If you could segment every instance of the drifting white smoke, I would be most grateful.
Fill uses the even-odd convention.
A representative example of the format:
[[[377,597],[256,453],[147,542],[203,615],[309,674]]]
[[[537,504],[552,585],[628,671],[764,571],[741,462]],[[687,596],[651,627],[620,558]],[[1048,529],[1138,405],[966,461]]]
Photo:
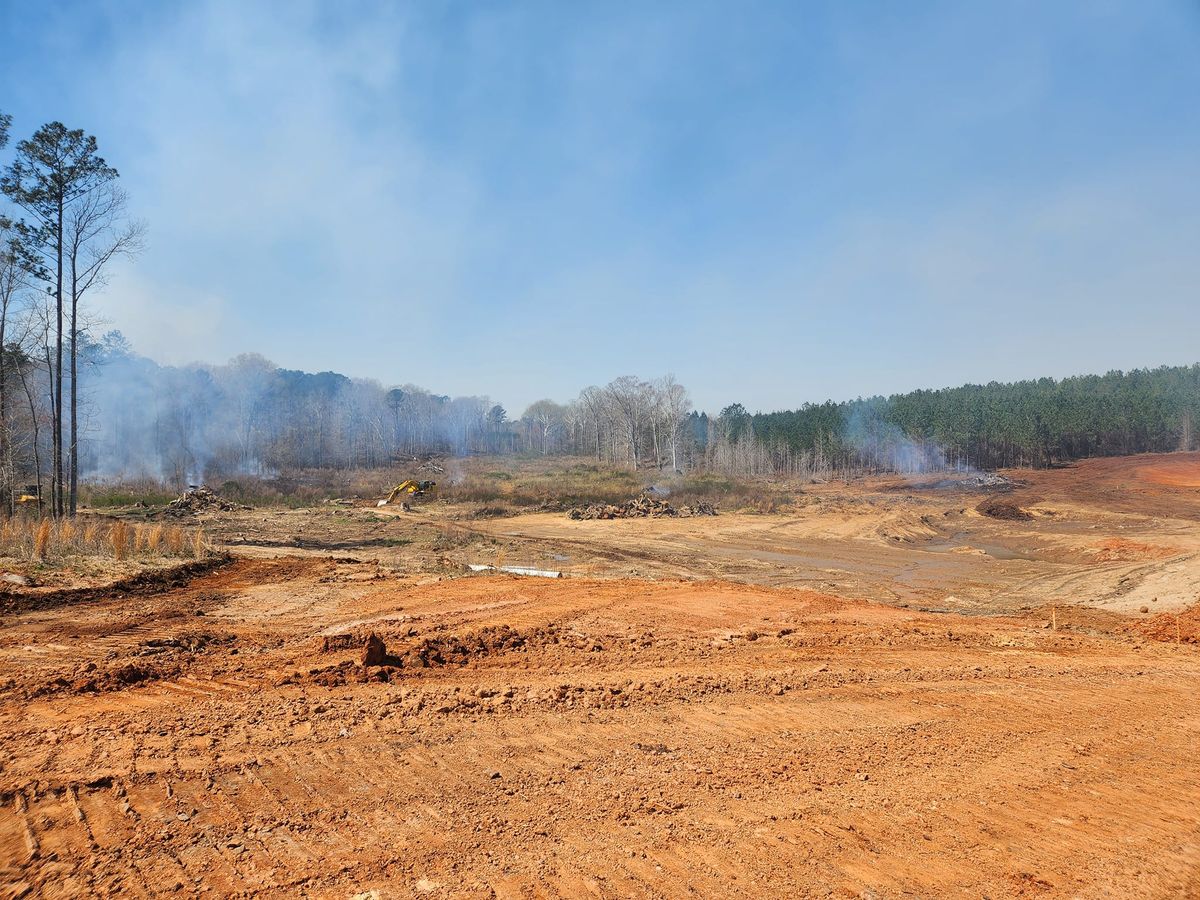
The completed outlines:
[[[871,468],[908,475],[953,471],[968,472],[973,470],[964,460],[949,460],[944,448],[939,443],[913,439],[898,426],[887,419],[890,403],[882,399],[875,399],[851,405],[843,436],[845,441],[859,456],[861,462]]]

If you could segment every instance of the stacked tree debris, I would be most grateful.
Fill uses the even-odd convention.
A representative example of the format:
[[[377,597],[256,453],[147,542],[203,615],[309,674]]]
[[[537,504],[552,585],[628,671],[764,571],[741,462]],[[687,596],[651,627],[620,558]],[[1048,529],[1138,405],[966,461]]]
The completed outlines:
[[[908,482],[900,486],[904,491],[914,487],[925,489],[998,493],[1010,492],[1022,484],[1001,474],[986,472],[979,472],[966,477],[948,477],[932,482]]]
[[[232,511],[238,508],[235,504],[223,499],[208,488],[200,486],[190,488],[182,495],[168,504],[167,509],[168,514],[179,515],[192,514],[208,510]]]
[[[622,504],[589,504],[569,510],[568,517],[577,520],[633,518],[684,517],[708,515],[717,515],[713,504],[703,501],[677,509],[664,499],[643,494]]]
[[[961,486],[968,489],[995,491],[1011,491],[1015,486],[1013,480],[1003,475],[995,473],[983,472],[974,475],[962,481]]]

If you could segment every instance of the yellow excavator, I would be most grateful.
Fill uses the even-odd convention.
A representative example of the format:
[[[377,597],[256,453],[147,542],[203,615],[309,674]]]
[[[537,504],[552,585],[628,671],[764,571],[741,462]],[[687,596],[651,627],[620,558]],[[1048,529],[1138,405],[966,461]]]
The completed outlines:
[[[400,483],[393,488],[387,497],[380,505],[385,505],[393,503],[398,499],[405,497],[423,497],[432,492],[436,487],[436,481],[419,481],[410,479]]]

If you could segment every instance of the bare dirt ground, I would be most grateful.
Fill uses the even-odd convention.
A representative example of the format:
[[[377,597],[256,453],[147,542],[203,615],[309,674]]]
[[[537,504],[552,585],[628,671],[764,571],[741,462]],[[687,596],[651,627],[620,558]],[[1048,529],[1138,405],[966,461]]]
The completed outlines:
[[[1066,470],[1008,473],[1024,483],[1001,499],[959,488],[889,480],[808,487],[795,513],[680,520],[569,521],[561,512],[479,519],[454,506],[432,503],[413,512],[351,508],[215,513],[202,524],[235,558],[131,592],[8,594],[0,616],[0,896],[529,897],[1200,897],[1200,712],[1200,583],[1200,455],[1094,461]],[[461,574],[466,561],[562,568],[564,580]],[[387,666],[362,668],[358,655],[370,632],[387,642]],[[976,508],[996,498],[1024,517],[996,519]]]

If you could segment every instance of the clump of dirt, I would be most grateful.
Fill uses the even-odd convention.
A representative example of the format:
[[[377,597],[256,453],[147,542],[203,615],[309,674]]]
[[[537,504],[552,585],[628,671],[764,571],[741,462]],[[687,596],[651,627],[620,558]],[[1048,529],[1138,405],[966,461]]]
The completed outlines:
[[[424,639],[399,656],[400,666],[408,668],[431,668],[445,666],[464,666],[474,659],[523,650],[532,647],[560,643],[561,637],[557,628],[550,626],[521,631],[506,625],[495,625],[458,635],[438,636]]]
[[[337,686],[357,681],[389,681],[397,670],[420,670],[466,666],[475,660],[552,647],[591,653],[603,652],[613,639],[602,642],[593,636],[561,628],[553,624],[522,630],[504,624],[489,626],[464,633],[432,636],[390,652],[382,639],[373,631],[368,637],[357,662],[348,660],[329,666],[310,669],[306,676],[297,671],[280,682],[286,684],[308,681],[327,686]],[[352,633],[322,637],[321,651],[332,652],[348,649],[358,641]]]
[[[106,670],[100,669],[93,663],[89,663],[71,675],[59,675],[24,692],[27,698],[33,698],[66,692],[79,694],[88,693],[101,693],[120,690],[147,682],[175,676],[179,673],[179,668],[128,662],[116,665]]]
[[[1009,521],[1023,521],[1033,519],[1032,514],[1022,508],[1013,500],[997,496],[986,498],[976,506],[976,510],[982,514],[991,518]]]
[[[647,493],[643,494],[622,504],[589,504],[572,509],[568,514],[569,518],[576,520],[632,518],[686,517],[697,516],[714,516],[718,513],[712,503],[703,501],[677,508],[664,499]]]
[[[384,665],[388,658],[386,646],[382,640],[373,632],[367,638],[362,654],[361,661],[362,666],[379,666]]]
[[[142,657],[179,653],[199,653],[211,646],[226,646],[236,641],[232,635],[200,631],[175,637],[155,638],[142,642],[135,654]]]

